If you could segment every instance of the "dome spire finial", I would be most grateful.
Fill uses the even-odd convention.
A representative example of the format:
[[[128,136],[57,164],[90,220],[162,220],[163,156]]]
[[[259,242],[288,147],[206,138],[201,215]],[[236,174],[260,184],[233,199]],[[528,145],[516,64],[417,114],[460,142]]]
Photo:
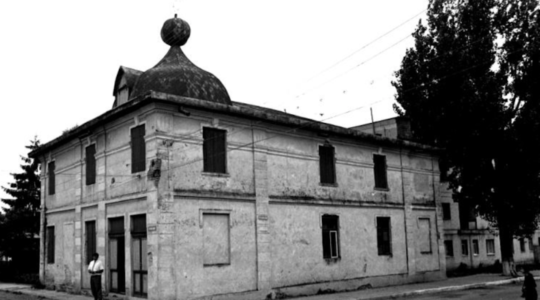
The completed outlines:
[[[190,36],[190,27],[188,23],[180,18],[177,18],[177,14],[175,14],[174,18],[168,19],[164,24],[161,31],[161,37],[164,42],[172,47],[177,46],[182,46],[186,43]]]

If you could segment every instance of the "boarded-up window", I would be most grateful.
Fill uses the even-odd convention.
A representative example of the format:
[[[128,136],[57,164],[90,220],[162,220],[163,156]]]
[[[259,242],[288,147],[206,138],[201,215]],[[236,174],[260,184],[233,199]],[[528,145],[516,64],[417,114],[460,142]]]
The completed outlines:
[[[323,146],[319,146],[320,168],[320,182],[324,184],[336,184],[335,163],[335,153],[334,148],[330,145],[325,145]]]
[[[450,203],[442,203],[443,216],[443,220],[451,220],[451,208]]]
[[[444,241],[446,256],[451,257],[455,256],[454,255],[453,245],[453,241],[451,240],[446,240]]]
[[[85,223],[86,235],[86,263],[88,264],[92,261],[92,257],[93,253],[96,253],[96,222],[94,221],[88,221]]]
[[[55,230],[54,226],[50,226],[48,227],[47,228],[46,234],[47,248],[47,263],[51,264],[55,262]]]
[[[377,217],[377,237],[378,255],[392,255],[391,242],[391,226],[390,217]]]
[[[205,127],[203,129],[203,156],[204,172],[219,173],[226,173],[226,131],[218,129]]]
[[[486,251],[487,255],[494,255],[495,253],[495,244],[494,239],[487,239],[486,242]]]
[[[140,172],[145,170],[146,160],[146,145],[144,137],[145,135],[145,124],[137,126],[131,129],[131,147],[132,153],[131,157],[132,169],[132,173]]]
[[[91,146],[86,147],[86,185],[90,185],[95,184],[96,178],[96,162],[95,155],[96,151],[95,144],[89,145]]]
[[[383,155],[379,155],[375,154],[373,157],[374,165],[375,184],[375,188],[387,189],[388,187],[387,178],[387,174],[386,157]]]
[[[431,241],[431,230],[430,219],[428,218],[419,218],[418,221],[418,240],[420,252],[423,254],[431,254],[432,252]]]
[[[55,163],[54,161],[50,161],[48,165],[48,194],[50,195],[54,195],[55,193]]]
[[[324,215],[321,217],[322,227],[322,231],[323,253],[323,258],[328,259],[336,259],[340,258],[339,227],[339,217],[334,215]]]
[[[222,265],[226,265],[230,264],[230,242],[229,219],[229,215],[227,214],[204,213],[203,216],[203,262],[204,266]]]
[[[462,254],[463,256],[467,256],[469,255],[468,242],[467,240],[462,240],[461,242],[461,246]]]
[[[147,278],[148,274],[147,261],[147,244],[146,221],[146,215],[132,216],[132,226],[131,230],[132,240],[132,245],[131,249],[132,253],[133,285],[134,295],[147,296]]]

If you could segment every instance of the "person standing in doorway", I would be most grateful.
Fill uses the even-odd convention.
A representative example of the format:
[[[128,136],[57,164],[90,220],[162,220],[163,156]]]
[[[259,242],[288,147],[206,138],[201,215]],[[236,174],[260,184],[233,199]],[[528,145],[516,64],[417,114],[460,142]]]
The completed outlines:
[[[102,275],[104,269],[102,263],[98,260],[99,256],[99,254],[98,253],[94,253],[92,257],[93,259],[90,263],[88,269],[88,270],[91,275],[91,283],[90,281],[92,294],[95,300],[103,300],[102,294],[101,281],[101,273]]]

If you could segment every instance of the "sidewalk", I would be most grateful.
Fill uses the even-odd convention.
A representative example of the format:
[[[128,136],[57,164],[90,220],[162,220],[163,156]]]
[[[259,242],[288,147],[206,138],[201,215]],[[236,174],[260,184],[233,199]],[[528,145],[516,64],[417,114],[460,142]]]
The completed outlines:
[[[479,274],[469,276],[452,278],[442,281],[395,286],[340,293],[310,296],[306,297],[294,298],[296,300],[369,300],[396,298],[414,295],[426,294],[457,290],[462,290],[488,286],[520,283],[524,277],[510,278],[497,274]],[[59,300],[88,300],[93,298],[91,297],[77,295],[41,289],[32,289],[31,285],[22,284],[0,283],[0,291],[12,292],[41,297],[42,299]],[[532,271],[536,280],[540,280],[540,271]]]
[[[479,274],[468,276],[450,278],[442,281],[385,287],[349,292],[294,298],[296,300],[362,300],[391,299],[415,295],[438,293],[448,291],[463,290],[489,286],[521,283],[524,277],[512,278],[498,274]],[[536,280],[540,280],[540,271],[531,271]]]

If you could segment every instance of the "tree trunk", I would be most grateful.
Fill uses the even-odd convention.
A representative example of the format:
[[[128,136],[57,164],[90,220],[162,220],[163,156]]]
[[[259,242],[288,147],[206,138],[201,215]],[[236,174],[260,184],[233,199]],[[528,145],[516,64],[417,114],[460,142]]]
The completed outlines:
[[[504,222],[501,223],[502,220],[499,219],[499,225],[500,243],[502,264],[503,270],[503,275],[515,277],[518,277],[515,267],[513,256],[514,253],[513,248],[513,235]]]

